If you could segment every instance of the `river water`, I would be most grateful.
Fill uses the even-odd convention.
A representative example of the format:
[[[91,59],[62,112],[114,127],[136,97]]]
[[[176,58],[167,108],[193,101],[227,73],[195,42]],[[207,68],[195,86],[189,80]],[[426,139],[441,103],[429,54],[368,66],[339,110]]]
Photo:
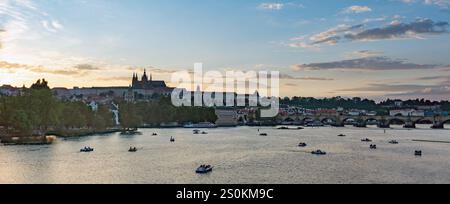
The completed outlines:
[[[413,130],[406,130],[399,127],[387,130],[385,134],[383,129],[373,128],[307,128],[303,130],[278,130],[274,128],[261,128],[261,132],[269,133],[267,137],[258,136],[258,128],[250,127],[224,128],[210,129],[207,135],[193,135],[191,129],[141,129],[143,135],[123,136],[118,133],[107,135],[65,139],[58,138],[52,146],[0,146],[0,183],[110,183],[127,184],[132,183],[183,184],[187,183],[214,184],[241,184],[256,183],[260,184],[349,183],[450,183],[450,144],[438,143],[414,142],[413,139],[450,141],[450,130],[430,130],[427,126]],[[204,163],[215,166],[214,171],[206,175],[195,175],[195,168]],[[310,151],[318,149],[326,151],[328,155],[320,156],[311,155]],[[79,149],[89,145],[96,150],[91,153],[80,153]],[[137,146],[140,150],[135,153],[128,153],[129,146]],[[414,150],[423,150],[423,157],[414,157]],[[361,143],[362,138],[372,138],[372,143]],[[377,144],[378,150],[369,150],[369,144]],[[309,145],[305,148],[296,147],[302,141]],[[396,146],[387,142],[393,139],[400,141]],[[175,143],[169,143],[171,135],[177,139]],[[342,133],[348,137],[336,137]],[[154,131],[159,136],[151,136]]]

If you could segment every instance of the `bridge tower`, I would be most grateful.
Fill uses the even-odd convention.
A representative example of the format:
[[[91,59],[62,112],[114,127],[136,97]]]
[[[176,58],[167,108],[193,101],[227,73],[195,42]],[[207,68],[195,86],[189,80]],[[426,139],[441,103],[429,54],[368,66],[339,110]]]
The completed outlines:
[[[430,128],[435,129],[444,129],[444,123],[441,116],[434,116],[433,126]]]
[[[417,128],[416,127],[416,124],[415,123],[411,118],[411,116],[408,116],[408,118],[405,123],[404,128],[413,129]]]
[[[367,126],[367,121],[365,120],[361,117],[359,117],[354,125],[356,127],[362,128],[366,128]]]
[[[378,128],[390,128],[390,124],[388,120],[387,120],[383,115],[380,120],[378,122]]]

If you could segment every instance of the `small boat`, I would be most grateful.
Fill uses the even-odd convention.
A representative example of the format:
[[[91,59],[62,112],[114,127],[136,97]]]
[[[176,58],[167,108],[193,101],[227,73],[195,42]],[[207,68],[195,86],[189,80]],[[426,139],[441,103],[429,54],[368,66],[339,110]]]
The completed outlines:
[[[170,142],[173,142],[171,143],[175,142],[175,138],[171,137]]]
[[[131,148],[127,151],[132,152],[137,152],[137,148],[135,147],[129,147]]]
[[[183,126],[185,128],[217,128],[217,125],[213,123],[207,122],[203,122],[196,124],[190,123]]]
[[[416,150],[415,152],[415,156],[422,156],[422,151],[420,150]]]
[[[360,140],[363,142],[371,142],[373,141],[367,138]]]
[[[263,136],[268,136],[268,134],[266,133],[261,133],[258,135]]]
[[[321,150],[315,150],[317,151],[312,151],[311,154],[316,155],[326,155],[327,153]]]
[[[213,170],[213,166],[209,165],[202,165],[196,169],[196,173],[199,174],[205,174],[211,172]]]
[[[80,152],[92,152],[95,150],[93,148],[89,147],[85,147],[82,149],[80,149]]]
[[[399,144],[399,142],[395,140],[392,140],[388,142],[391,144]]]
[[[207,134],[208,134],[208,133],[204,131],[200,133],[204,135]]]
[[[158,136],[158,134],[157,133],[153,133],[152,136]]]
[[[277,128],[279,130],[288,130],[290,128],[288,127],[285,126]]]
[[[135,128],[128,128],[123,130],[122,130],[120,134],[123,135],[141,135],[142,133],[137,130],[139,129]]]
[[[200,134],[200,130],[193,130],[193,134]]]
[[[344,134],[339,134],[338,137],[346,137],[346,135]]]
[[[297,127],[298,130],[303,130],[305,128],[301,127]]]
[[[305,143],[299,143],[298,147],[306,147],[308,145]]]
[[[371,144],[370,147],[370,149],[377,149],[377,145]]]

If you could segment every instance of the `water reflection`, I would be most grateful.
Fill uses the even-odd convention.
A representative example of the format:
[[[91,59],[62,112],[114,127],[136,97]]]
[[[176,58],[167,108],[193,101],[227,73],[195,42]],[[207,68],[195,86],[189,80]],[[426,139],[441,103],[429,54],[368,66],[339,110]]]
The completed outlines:
[[[371,127],[361,129],[349,127],[343,128],[307,128],[303,130],[278,130],[274,128],[260,128],[269,135],[265,137],[258,136],[258,128],[245,127],[209,129],[207,135],[194,135],[190,129],[143,129],[143,135],[129,136],[114,134],[80,138],[58,139],[56,143],[50,146],[0,146],[0,183],[450,183],[450,144],[413,142],[414,139],[450,141],[450,130],[431,130],[428,125],[418,125],[418,129],[408,130],[395,126],[387,130]],[[214,172],[208,175],[196,175],[194,169],[204,162],[215,166]],[[370,150],[368,143],[362,143],[360,139],[369,137],[378,146],[377,150]],[[326,156],[312,156],[310,152],[319,149],[326,151]],[[80,153],[79,150],[85,146],[94,147],[95,151],[91,153]],[[130,146],[137,146],[140,150],[134,153],[127,152]],[[414,150],[422,150],[424,155],[420,158],[414,156]],[[306,148],[298,148],[299,141],[309,144]],[[387,143],[394,139],[400,142],[397,146]],[[171,135],[177,139],[175,143],[170,142]],[[344,133],[347,137],[336,137]],[[159,136],[151,136],[155,131]]]

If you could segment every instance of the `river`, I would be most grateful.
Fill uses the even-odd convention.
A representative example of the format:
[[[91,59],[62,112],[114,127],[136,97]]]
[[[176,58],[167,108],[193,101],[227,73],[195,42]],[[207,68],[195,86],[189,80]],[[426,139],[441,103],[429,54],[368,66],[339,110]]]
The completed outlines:
[[[140,183],[161,184],[218,184],[246,184],[250,183],[271,184],[354,183],[450,183],[450,144],[438,143],[414,142],[413,139],[450,141],[450,129],[440,130],[430,130],[427,125],[413,130],[407,130],[397,127],[386,130],[375,128],[355,128],[351,127],[339,128],[326,127],[320,128],[306,128],[302,130],[278,130],[274,128],[261,128],[261,132],[269,133],[267,137],[259,136],[257,127],[220,128],[207,130],[208,135],[193,135],[191,129],[141,129],[143,135],[123,136],[117,133],[107,135],[64,139],[59,137],[54,144],[46,146],[0,146],[0,183],[42,183],[46,184],[63,183],[79,184],[92,183],[136,184]],[[203,162],[215,166],[214,171],[206,175],[197,175],[194,171]],[[326,151],[328,155],[320,156],[311,155],[310,151],[318,149]],[[91,153],[80,153],[79,149],[89,145],[96,150]],[[134,153],[127,152],[130,146],[138,146],[138,151]],[[414,150],[423,150],[423,157],[414,156]],[[362,138],[372,138],[372,143],[361,143]],[[305,148],[296,147],[302,141],[309,145]],[[379,149],[369,150],[369,144],[376,144]],[[387,143],[394,138],[400,143],[396,145]],[[176,137],[176,143],[170,143],[170,136]],[[345,137],[336,137],[340,133],[348,135]],[[154,131],[159,136],[151,136]]]

